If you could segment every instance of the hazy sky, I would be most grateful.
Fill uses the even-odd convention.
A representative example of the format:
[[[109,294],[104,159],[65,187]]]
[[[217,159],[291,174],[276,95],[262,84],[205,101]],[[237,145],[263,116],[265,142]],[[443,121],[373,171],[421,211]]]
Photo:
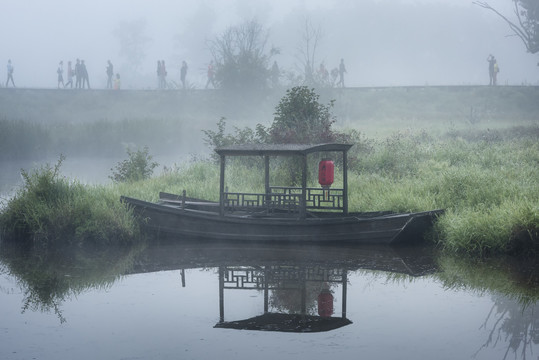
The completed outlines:
[[[56,70],[59,60],[85,59],[93,88],[105,87],[105,62],[110,59],[121,74],[126,62],[119,54],[119,42],[112,32],[121,22],[143,19],[146,23],[146,34],[151,40],[146,50],[146,57],[139,76],[136,80],[123,71],[123,88],[133,86],[151,88],[156,87],[155,70],[157,60],[164,59],[168,66],[169,79],[179,81],[179,65],[183,59],[189,64],[188,81],[199,89],[205,84],[205,69],[210,57],[207,42],[229,26],[236,25],[245,20],[256,19],[269,30],[268,48],[274,45],[282,51],[275,59],[283,69],[298,70],[298,47],[301,43],[302,26],[307,18],[323,32],[316,62],[324,62],[328,68],[336,67],[343,57],[348,70],[346,86],[441,85],[488,84],[487,57],[491,52],[497,57],[500,66],[499,83],[512,85],[539,84],[539,56],[527,53],[519,38],[512,36],[508,26],[493,13],[472,4],[470,0],[207,0],[95,0],[82,2],[70,0],[15,0],[2,2],[2,20],[0,24],[0,83],[5,84],[7,59],[11,59],[15,67],[14,79],[18,87],[56,87]],[[490,4],[508,14],[512,11],[512,0],[489,0]]]

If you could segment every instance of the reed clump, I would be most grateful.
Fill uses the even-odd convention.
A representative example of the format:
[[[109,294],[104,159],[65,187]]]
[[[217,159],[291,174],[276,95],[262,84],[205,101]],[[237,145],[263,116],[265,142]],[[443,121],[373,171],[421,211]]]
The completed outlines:
[[[54,167],[48,164],[30,172],[22,171],[24,183],[14,197],[9,200],[4,208],[0,213],[0,225],[2,240],[27,243],[40,247],[53,248],[69,246],[82,247],[88,245],[130,244],[140,239],[138,225],[129,210],[118,201],[119,195],[112,187],[94,186],[88,186],[60,176],[60,168],[63,156]]]

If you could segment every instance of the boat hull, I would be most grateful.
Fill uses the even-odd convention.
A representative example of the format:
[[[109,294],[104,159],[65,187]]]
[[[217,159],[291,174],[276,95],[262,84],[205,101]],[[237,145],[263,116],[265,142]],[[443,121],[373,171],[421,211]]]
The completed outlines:
[[[221,216],[216,212],[191,209],[159,203],[152,203],[122,196],[122,201],[132,207],[135,212],[143,222],[146,229],[161,236],[185,238],[198,238],[219,240],[275,242],[298,242],[302,243],[323,242],[333,243],[338,242],[382,244],[400,244],[417,242],[422,240],[424,232],[431,226],[434,219],[441,212],[435,211],[414,213],[375,215],[364,216],[360,214],[352,214],[345,216],[338,214],[328,217],[310,217],[302,220],[296,217],[279,217],[271,216],[263,217],[248,215],[230,215]]]

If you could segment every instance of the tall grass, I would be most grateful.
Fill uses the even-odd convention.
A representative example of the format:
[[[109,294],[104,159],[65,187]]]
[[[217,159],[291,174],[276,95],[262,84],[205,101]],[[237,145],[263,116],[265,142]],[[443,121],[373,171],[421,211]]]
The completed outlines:
[[[477,255],[509,253],[532,254],[539,251],[539,146],[536,135],[538,127],[533,125],[523,132],[521,127],[505,130],[503,139],[489,137],[489,130],[466,139],[455,136],[433,137],[420,132],[402,132],[380,141],[366,140],[370,146],[359,145],[353,152],[356,161],[352,162],[349,174],[349,206],[351,211],[367,211],[390,210],[398,212],[421,211],[436,209],[446,209],[445,213],[436,224],[433,239],[439,246],[451,253],[466,253]],[[155,201],[158,191],[180,192],[185,189],[190,196],[218,200],[218,166],[211,162],[200,162],[181,168],[175,169],[159,177],[121,190],[125,193]],[[231,191],[239,190],[257,192],[263,191],[263,176],[260,167],[250,162],[234,162],[227,169],[227,184]],[[291,185],[278,183],[279,179],[271,178],[272,185]],[[316,185],[316,179],[310,179],[310,184]],[[283,169],[275,168],[277,174]]]
[[[87,186],[75,181],[62,177],[60,173],[61,157],[57,164],[53,167],[48,164],[30,172],[23,171],[24,185],[7,204],[0,214],[0,227],[2,239],[14,242],[30,242],[38,246],[55,248],[65,246],[81,247],[90,244],[99,245],[122,244],[128,244],[138,240],[138,226],[129,211],[118,201],[119,195],[113,188],[101,186]]]
[[[389,210],[400,212],[446,209],[435,225],[432,240],[447,252],[479,255],[509,253],[534,254],[539,251],[539,159],[538,125],[530,125],[525,132],[522,127],[508,129],[493,138],[488,130],[464,137],[453,134],[436,138],[421,132],[403,131],[383,140],[363,139],[350,154],[356,159],[350,162],[349,177],[349,207],[351,211],[368,211]],[[152,201],[156,201],[160,190],[180,194],[184,189],[189,196],[217,200],[219,196],[219,166],[212,161],[200,161],[166,170],[162,175],[146,180],[102,186],[87,186],[60,176],[59,171],[61,160],[55,167],[47,166],[31,173],[23,173],[26,183],[0,214],[0,224],[4,238],[29,238],[35,242],[49,245],[99,243],[97,244],[128,243],[138,240],[138,226],[128,209],[119,202],[120,194]],[[230,191],[261,192],[264,184],[262,165],[250,160],[230,162],[227,166],[226,183]],[[276,176],[271,179],[272,185],[292,185],[281,181],[291,181],[281,162],[271,162]],[[309,179],[309,185],[316,185],[315,170]],[[336,183],[343,181],[337,176]]]
[[[539,144],[537,140],[537,126],[529,126],[527,134],[522,134],[521,128],[515,129],[520,137],[510,137],[511,130],[506,131],[511,141],[481,140],[488,137],[488,131],[473,140],[453,137],[442,139],[421,138],[414,134],[400,135],[378,144],[369,152],[361,154],[363,162],[350,178],[351,207],[357,210],[376,210],[415,211],[442,208],[447,210],[436,225],[437,242],[445,249],[452,252],[462,251],[475,254],[519,252],[535,252],[539,250]]]

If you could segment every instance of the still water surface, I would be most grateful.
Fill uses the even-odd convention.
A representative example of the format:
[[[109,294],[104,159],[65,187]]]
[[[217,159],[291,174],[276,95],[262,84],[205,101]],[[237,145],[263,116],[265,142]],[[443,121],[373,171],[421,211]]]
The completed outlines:
[[[243,246],[231,244],[163,244],[145,249],[119,253],[103,251],[97,255],[64,253],[45,260],[37,255],[3,248],[0,266],[0,359],[353,359],[537,359],[539,354],[539,317],[535,287],[517,290],[519,279],[510,284],[503,274],[489,264],[487,272],[493,275],[492,286],[489,279],[473,280],[484,269],[438,258],[428,249]],[[509,292],[498,289],[497,280],[515,288]],[[283,318],[259,318],[263,313],[282,314]]]

